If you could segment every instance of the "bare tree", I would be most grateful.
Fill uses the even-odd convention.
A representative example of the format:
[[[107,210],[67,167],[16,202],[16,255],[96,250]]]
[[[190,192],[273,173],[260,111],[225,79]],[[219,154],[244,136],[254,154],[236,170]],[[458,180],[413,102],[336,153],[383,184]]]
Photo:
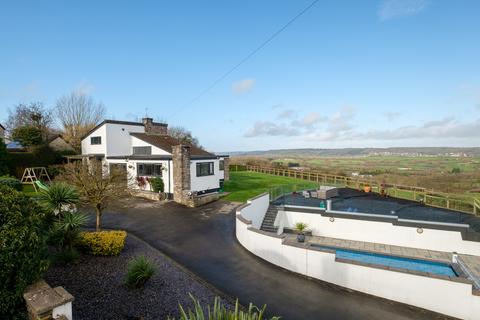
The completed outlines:
[[[175,127],[170,127],[168,130],[168,134],[173,137],[179,140],[183,143],[202,148],[197,137],[194,137],[190,131],[183,127],[177,126]]]
[[[17,128],[22,127],[34,127],[40,130],[44,139],[46,140],[50,131],[52,131],[53,119],[53,111],[46,108],[43,103],[38,101],[36,102],[32,102],[28,104],[22,103],[17,104],[13,108],[8,110],[8,119],[6,124],[7,132],[11,135],[13,131]]]
[[[109,168],[100,161],[96,160],[87,161],[78,161],[66,164],[59,180],[64,181],[76,187],[80,196],[81,202],[94,208],[96,213],[96,230],[100,232],[101,224],[101,217],[104,210],[113,203],[128,196],[127,187],[127,181],[129,181],[126,171],[122,169],[113,167]]]
[[[95,102],[93,98],[90,96],[81,92],[75,91],[68,95],[64,95],[57,100],[55,111],[64,131],[64,137],[77,151],[81,151],[81,137],[85,134],[104,118],[105,112],[105,106],[100,102]]]

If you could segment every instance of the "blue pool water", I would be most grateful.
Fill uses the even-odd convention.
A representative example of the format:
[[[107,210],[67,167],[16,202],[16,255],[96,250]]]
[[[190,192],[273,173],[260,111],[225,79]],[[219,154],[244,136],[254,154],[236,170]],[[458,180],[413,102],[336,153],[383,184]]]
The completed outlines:
[[[387,266],[397,268],[426,272],[439,275],[456,277],[457,275],[450,265],[442,263],[423,260],[391,256],[366,252],[343,249],[338,249],[333,247],[321,246],[317,247],[330,249],[336,251],[336,256],[340,258],[352,260],[367,263]]]

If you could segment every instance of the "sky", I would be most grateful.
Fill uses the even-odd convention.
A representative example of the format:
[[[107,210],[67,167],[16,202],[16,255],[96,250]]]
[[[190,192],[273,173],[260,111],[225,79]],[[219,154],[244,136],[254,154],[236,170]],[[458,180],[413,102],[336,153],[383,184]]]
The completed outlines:
[[[310,4],[313,0],[123,1],[19,1],[0,2],[0,122],[6,121],[8,109],[20,102],[42,101],[47,107],[53,107],[58,98],[73,91],[85,92],[106,105],[108,119],[133,121],[147,115],[172,126],[183,126],[192,131],[206,149],[217,152],[296,148],[394,147],[442,146],[480,147],[480,0],[409,0],[319,1],[241,65],[212,87],[213,83],[247,56]]]

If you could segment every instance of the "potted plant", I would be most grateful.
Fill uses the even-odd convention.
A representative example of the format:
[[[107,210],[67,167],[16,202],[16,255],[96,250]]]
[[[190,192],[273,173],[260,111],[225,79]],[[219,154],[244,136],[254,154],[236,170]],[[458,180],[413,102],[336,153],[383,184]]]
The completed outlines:
[[[303,243],[305,240],[305,232],[308,226],[306,223],[301,222],[297,222],[295,225],[295,230],[297,233],[297,241]]]
[[[149,181],[150,186],[152,191],[159,194],[160,196],[160,200],[165,200],[166,198],[166,196],[164,192],[164,183],[162,178],[160,177],[156,177],[154,178],[150,178]]]

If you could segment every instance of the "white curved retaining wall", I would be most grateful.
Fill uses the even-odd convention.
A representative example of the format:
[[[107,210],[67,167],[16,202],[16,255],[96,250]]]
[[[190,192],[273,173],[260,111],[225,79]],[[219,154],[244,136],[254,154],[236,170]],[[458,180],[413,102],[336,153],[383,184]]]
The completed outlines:
[[[292,229],[296,222],[306,222],[313,235],[344,239],[378,243],[408,247],[419,248],[438,251],[455,252],[480,256],[480,243],[473,241],[463,240],[461,232],[455,231],[432,229],[424,227],[422,233],[418,233],[416,227],[395,225],[391,223],[397,221],[396,217],[386,216],[386,218],[390,218],[393,222],[385,222],[335,217],[332,223],[329,217],[314,213],[296,212],[294,207],[285,206],[285,211],[280,211],[275,222],[276,226]],[[419,224],[425,224],[425,221],[419,221]],[[334,213],[343,213],[335,211],[327,211]],[[348,215],[355,215],[354,213],[348,213]],[[374,217],[378,217],[378,215],[370,215]],[[361,212],[356,215],[362,216]],[[435,226],[434,222],[431,226]]]
[[[258,196],[248,200],[246,204],[242,206],[237,209],[237,215],[241,210],[243,218],[250,220],[253,227],[260,229],[262,223],[269,205],[269,193],[265,193]]]
[[[244,218],[244,210],[248,215],[257,217],[266,214],[261,205],[256,200],[252,200],[249,205],[237,210],[236,229],[236,236],[241,245],[254,254],[274,264],[294,272],[366,293],[392,300],[412,305],[459,318],[473,320],[480,318],[480,297],[472,294],[472,284],[452,281],[381,269],[335,261],[335,254],[282,244],[282,237],[268,235],[253,227],[253,223]]]

